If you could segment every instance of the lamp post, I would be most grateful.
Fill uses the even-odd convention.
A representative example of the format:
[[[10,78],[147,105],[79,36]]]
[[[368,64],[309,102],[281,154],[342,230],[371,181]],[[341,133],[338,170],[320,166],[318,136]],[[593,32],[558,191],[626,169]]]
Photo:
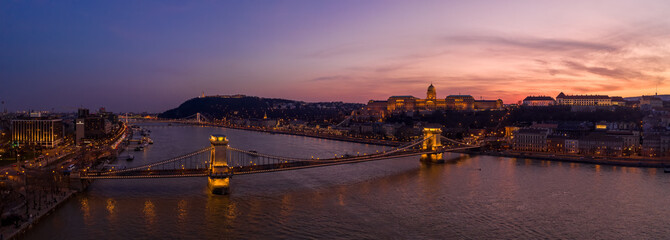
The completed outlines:
[[[24,197],[25,201],[26,215],[27,218],[29,216],[29,212],[28,197],[28,171],[25,171],[25,167],[24,170],[24,177],[25,193]]]

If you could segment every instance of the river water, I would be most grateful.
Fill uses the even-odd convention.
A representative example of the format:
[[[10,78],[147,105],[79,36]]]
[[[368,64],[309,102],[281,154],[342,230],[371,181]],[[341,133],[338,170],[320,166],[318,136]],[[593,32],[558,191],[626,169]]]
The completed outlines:
[[[209,194],[206,178],[145,179],[133,180],[96,180],[86,192],[71,199],[52,214],[46,217],[21,238],[28,239],[255,239],[278,238],[301,239],[382,239],[394,238],[415,239],[508,239],[512,238],[625,239],[667,239],[670,233],[670,176],[659,169],[605,166],[519,159],[501,157],[448,154],[444,158],[461,160],[441,165],[423,165],[416,157],[271,173],[236,176],[231,179],[232,194],[227,196]],[[387,148],[378,146],[295,136],[206,127],[153,125],[148,127],[155,143],[129,163],[119,159],[118,165],[136,166],[169,158],[208,146],[208,135],[216,133],[227,134],[231,146],[276,155],[299,157],[331,157],[335,154],[373,152]]]

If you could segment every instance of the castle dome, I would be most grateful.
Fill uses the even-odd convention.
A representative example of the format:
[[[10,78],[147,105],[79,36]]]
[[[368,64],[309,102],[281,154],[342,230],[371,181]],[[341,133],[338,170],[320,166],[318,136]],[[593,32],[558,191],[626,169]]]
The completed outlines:
[[[432,84],[431,82],[431,84],[428,88],[427,93],[427,99],[430,100],[435,100],[436,98],[436,92],[435,88]]]

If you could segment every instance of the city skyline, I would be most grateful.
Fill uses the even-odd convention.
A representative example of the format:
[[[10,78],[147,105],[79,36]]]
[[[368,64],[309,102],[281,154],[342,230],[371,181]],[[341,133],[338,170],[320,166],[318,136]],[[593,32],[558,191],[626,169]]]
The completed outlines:
[[[597,94],[627,97],[669,92],[670,88],[666,83],[670,53],[666,39],[670,34],[670,21],[664,15],[670,4],[662,1],[591,2],[565,1],[558,3],[519,1],[503,3],[425,1],[420,4],[396,1],[338,2],[258,2],[246,1],[217,3],[141,2],[82,3],[78,4],[7,2],[0,3],[0,49],[3,54],[0,60],[2,84],[0,98],[10,110],[41,110],[72,111],[81,106],[96,109],[103,106],[112,111],[138,111],[161,112],[175,107],[185,100],[199,95],[238,94],[309,101],[340,101],[364,103],[371,99],[382,100],[394,95],[411,95],[422,97],[428,84],[433,83],[438,89],[438,99],[453,94],[469,94],[476,98],[502,99],[506,103],[516,103],[528,95]]]

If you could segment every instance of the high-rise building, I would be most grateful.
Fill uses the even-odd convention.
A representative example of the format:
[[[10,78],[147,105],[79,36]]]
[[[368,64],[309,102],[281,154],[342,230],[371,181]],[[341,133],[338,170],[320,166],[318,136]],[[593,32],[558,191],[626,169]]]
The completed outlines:
[[[84,118],[88,117],[90,113],[89,114],[89,109],[84,108],[80,108],[78,109],[78,113],[77,117],[80,118]]]
[[[63,142],[64,132],[62,119],[43,119],[16,119],[11,121],[12,129],[11,127],[12,135],[12,141],[19,143],[21,145],[32,145],[52,148]]]

